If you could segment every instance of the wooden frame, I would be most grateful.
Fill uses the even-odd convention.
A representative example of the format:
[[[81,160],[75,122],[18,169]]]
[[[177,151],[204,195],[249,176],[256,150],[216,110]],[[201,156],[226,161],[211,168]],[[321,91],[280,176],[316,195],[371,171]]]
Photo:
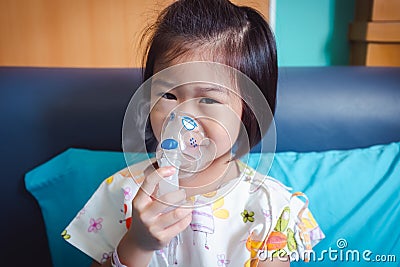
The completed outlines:
[[[0,46],[0,66],[34,66],[57,67],[140,67],[141,53],[138,44],[139,37],[146,24],[153,20],[161,9],[173,0],[98,0],[94,1],[88,0],[1,0],[0,5],[0,34],[2,38]],[[259,10],[268,18],[269,0],[236,0],[235,3],[249,5]]]

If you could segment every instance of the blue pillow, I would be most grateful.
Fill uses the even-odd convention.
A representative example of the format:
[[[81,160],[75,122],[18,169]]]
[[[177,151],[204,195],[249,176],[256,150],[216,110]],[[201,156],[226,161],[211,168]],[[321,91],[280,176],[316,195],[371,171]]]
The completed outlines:
[[[323,258],[323,266],[361,266],[385,262],[384,266],[398,266],[400,258],[400,142],[386,145],[378,145],[367,148],[337,151],[298,153],[293,152],[277,153],[270,171],[269,175],[275,177],[284,183],[291,186],[296,191],[302,191],[306,193],[310,201],[310,208],[327,237],[315,247],[316,258]],[[316,260],[307,264],[307,266],[321,265],[321,261]],[[292,266],[299,266],[303,264],[296,263]]]
[[[327,237],[315,247],[315,259],[306,265],[311,266],[323,262],[324,266],[358,266],[376,262],[378,258],[386,259],[385,266],[396,266],[400,258],[400,202],[400,142],[390,144],[373,146],[368,148],[336,151],[297,153],[293,152],[276,153],[271,169],[264,165],[255,166],[258,158],[271,157],[265,154],[250,154],[249,165],[276,178],[297,191],[304,191],[310,200],[310,208]],[[80,149],[70,149],[28,173],[25,178],[26,187],[34,196],[40,204],[46,227],[54,267],[73,266],[89,266],[92,260],[59,237],[61,232],[86,202],[102,180],[126,166],[122,152],[93,151]],[[145,154],[137,154],[136,158],[138,161],[145,158]],[[301,266],[302,262],[294,262],[292,266]]]
[[[69,149],[47,162],[26,174],[25,179],[25,184],[27,189],[37,200],[40,205],[45,224],[52,262],[54,267],[73,266],[90,266],[92,259],[69,244],[61,238],[60,233],[76,215],[94,192],[99,185],[101,181],[126,166],[123,154],[118,152],[110,152],[94,151],[79,149]]]

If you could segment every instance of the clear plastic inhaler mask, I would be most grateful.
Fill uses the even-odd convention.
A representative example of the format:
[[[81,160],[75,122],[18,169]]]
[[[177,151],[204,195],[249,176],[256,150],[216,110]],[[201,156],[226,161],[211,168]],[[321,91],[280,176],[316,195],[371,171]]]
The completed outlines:
[[[203,128],[199,122],[189,114],[177,111],[172,111],[163,126],[161,134],[161,139],[156,151],[156,156],[159,167],[170,166],[174,166],[176,170],[175,174],[167,178],[161,180],[159,187],[159,194],[162,195],[169,192],[174,191],[179,189],[179,179],[190,177],[208,167],[212,162],[216,154],[216,147],[214,142],[206,136]]]

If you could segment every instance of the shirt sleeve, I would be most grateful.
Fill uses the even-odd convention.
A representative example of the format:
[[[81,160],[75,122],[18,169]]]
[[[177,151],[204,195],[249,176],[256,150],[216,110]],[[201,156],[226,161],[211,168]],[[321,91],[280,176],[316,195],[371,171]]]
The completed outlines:
[[[131,203],[133,198],[137,192],[139,187],[131,175],[126,175],[129,171],[125,169],[104,180],[89,200],[63,232],[62,235],[65,240],[85,253],[100,263],[105,262],[129,227],[131,220]]]
[[[308,200],[305,194],[299,192],[291,193],[291,188],[287,187],[278,181],[270,177],[261,180],[260,176],[256,174],[253,183],[258,182],[258,186],[254,187],[254,195],[249,205],[254,221],[263,222],[257,224],[251,229],[249,237],[247,241],[247,247],[251,249],[251,258],[249,261],[250,266],[259,262],[268,259],[280,258],[285,261],[289,258],[290,261],[297,261],[302,260],[308,262],[313,252],[313,247],[321,240],[325,237],[319,226],[308,207]]]
[[[313,247],[325,237],[323,233],[308,207],[308,200],[304,193],[297,192],[290,195],[289,202],[281,210],[281,211],[273,229],[270,232],[265,240],[265,246],[268,252],[268,256],[272,258],[281,258],[288,257],[292,261],[302,260],[308,262],[313,252]],[[305,201],[299,199],[304,197]]]

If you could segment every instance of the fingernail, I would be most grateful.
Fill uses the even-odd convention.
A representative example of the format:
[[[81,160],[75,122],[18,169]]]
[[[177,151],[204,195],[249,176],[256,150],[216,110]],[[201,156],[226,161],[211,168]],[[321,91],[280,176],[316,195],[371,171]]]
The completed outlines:
[[[175,168],[173,167],[169,167],[165,170],[166,174],[170,174],[170,175],[175,173]]]
[[[183,197],[183,199],[186,199],[186,193],[185,189],[181,189],[178,191],[180,191]]]
[[[185,215],[186,216],[192,213],[193,210],[189,208],[184,209],[186,210]]]

